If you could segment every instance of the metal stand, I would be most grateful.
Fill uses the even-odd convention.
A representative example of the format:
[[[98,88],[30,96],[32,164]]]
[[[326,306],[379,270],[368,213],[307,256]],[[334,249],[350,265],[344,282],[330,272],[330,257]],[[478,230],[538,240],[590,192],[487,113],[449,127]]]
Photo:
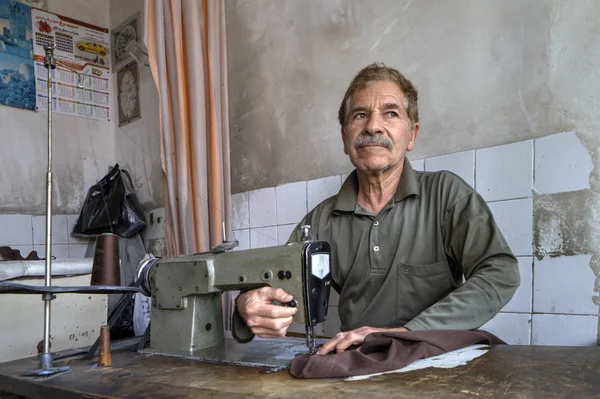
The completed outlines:
[[[55,43],[44,46],[45,53],[44,64],[48,72],[47,80],[48,96],[48,161],[46,185],[46,238],[45,271],[45,287],[51,286],[51,268],[52,236],[52,70],[56,68],[56,62],[54,56]],[[44,329],[43,352],[40,356],[40,369],[24,373],[27,376],[46,376],[70,370],[69,366],[61,367],[52,367],[52,356],[50,352],[50,333],[51,311],[51,302],[54,297],[52,293],[45,292],[42,296],[44,303]]]

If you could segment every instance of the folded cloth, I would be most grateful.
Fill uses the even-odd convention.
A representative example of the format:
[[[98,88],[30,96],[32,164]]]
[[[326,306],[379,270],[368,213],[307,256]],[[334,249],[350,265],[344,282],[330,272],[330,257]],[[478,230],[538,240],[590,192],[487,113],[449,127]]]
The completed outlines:
[[[446,330],[432,330],[428,331],[380,332],[367,335],[361,347],[357,350],[347,350],[339,354],[332,353],[325,355],[298,355],[291,361],[289,371],[292,376],[298,378],[328,378],[345,377],[370,374],[400,369],[419,359],[435,356],[476,344],[482,344],[493,345],[506,343],[490,333],[482,330],[470,331]]]

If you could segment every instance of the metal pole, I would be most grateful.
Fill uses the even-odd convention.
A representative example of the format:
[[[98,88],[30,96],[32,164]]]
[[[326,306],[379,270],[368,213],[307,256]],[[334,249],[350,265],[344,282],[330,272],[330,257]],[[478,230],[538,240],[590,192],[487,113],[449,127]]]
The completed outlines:
[[[51,286],[51,270],[52,238],[52,70],[56,67],[53,53],[55,46],[54,44],[49,46],[44,46],[45,52],[44,65],[47,69],[48,107],[48,160],[46,186],[46,240],[45,263],[45,286]],[[52,295],[44,295],[44,335],[43,356],[50,355],[50,333],[51,311],[51,305]]]
[[[48,71],[47,77],[48,99],[48,163],[46,185],[46,244],[45,275],[45,287],[51,287],[51,281],[52,225],[52,69],[56,69],[56,63],[53,53],[56,45],[54,44],[44,46],[45,53],[44,64]],[[40,369],[23,373],[26,376],[47,376],[70,370],[70,366],[57,367],[53,367],[52,362],[52,356],[50,352],[50,334],[51,312],[51,302],[53,299],[53,294],[49,292],[44,292],[41,297],[44,302],[44,328],[43,351],[40,355]]]

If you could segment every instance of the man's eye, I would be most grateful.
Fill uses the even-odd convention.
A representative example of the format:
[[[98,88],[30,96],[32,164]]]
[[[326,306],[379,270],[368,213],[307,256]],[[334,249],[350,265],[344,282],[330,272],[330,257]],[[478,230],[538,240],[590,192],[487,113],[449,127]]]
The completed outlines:
[[[354,115],[354,120],[359,120],[363,119],[367,117],[367,114],[365,113],[358,113]]]
[[[399,114],[395,111],[389,111],[385,114],[389,117],[393,117],[395,118],[399,116]]]

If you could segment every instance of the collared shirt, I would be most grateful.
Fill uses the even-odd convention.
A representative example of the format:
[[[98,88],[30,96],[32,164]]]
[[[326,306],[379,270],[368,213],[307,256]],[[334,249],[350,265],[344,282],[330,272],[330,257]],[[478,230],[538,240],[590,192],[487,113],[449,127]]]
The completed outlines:
[[[491,318],[511,299],[520,282],[517,261],[501,233],[485,201],[462,179],[448,171],[430,172],[415,172],[406,159],[399,185],[393,199],[376,215],[372,215],[362,209],[357,203],[358,185],[356,170],[349,175],[338,194],[324,201],[307,214],[299,225],[310,225],[313,239],[329,241],[332,249],[332,274],[334,287],[340,294],[338,309],[343,331],[350,330],[363,326],[380,327],[405,327],[412,330],[449,329],[468,330],[478,328]],[[289,241],[299,241],[300,231],[296,228]]]

